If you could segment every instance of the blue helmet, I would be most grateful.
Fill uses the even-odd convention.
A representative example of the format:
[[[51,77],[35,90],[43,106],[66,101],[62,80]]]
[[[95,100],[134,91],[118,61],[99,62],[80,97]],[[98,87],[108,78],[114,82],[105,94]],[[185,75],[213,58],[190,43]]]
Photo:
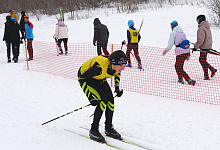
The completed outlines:
[[[134,24],[133,20],[129,20],[128,23],[129,28],[134,26]]]
[[[175,23],[178,24],[176,20],[175,20],[171,22],[171,29]]]

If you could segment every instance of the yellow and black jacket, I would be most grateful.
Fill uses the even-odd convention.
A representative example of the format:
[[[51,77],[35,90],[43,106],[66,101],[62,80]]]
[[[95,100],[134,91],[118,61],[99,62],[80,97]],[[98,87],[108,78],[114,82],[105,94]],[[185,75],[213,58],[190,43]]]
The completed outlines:
[[[93,58],[92,58],[84,63],[81,67],[78,73],[78,80],[83,80],[81,79],[87,80],[92,78],[98,80],[106,80],[106,78],[110,78],[114,76],[115,78],[115,86],[119,86],[120,80],[120,74],[111,68],[111,64],[108,58],[104,56],[97,56]]]

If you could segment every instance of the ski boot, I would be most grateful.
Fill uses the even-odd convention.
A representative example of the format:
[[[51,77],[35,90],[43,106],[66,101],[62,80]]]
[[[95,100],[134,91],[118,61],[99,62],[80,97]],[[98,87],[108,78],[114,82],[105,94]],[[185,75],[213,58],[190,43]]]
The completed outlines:
[[[126,67],[132,67],[132,64],[128,63],[127,65],[126,63]]]
[[[89,132],[89,137],[93,140],[101,143],[105,143],[105,139],[100,133],[98,130],[91,129]]]
[[[121,140],[121,136],[113,127],[108,129],[106,127],[105,131],[105,134],[110,137]]]

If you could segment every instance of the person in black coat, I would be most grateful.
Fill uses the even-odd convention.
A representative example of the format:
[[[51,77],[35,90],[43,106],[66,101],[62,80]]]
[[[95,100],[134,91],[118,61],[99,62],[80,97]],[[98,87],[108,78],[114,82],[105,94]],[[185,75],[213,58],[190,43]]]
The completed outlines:
[[[25,27],[25,23],[24,19],[25,13],[26,12],[22,11],[21,14],[20,24],[22,37],[21,38],[20,43],[22,44],[23,43],[22,39],[24,39]]]
[[[101,49],[102,48],[105,55],[109,55],[108,51],[107,50],[107,45],[109,36],[109,32],[107,26],[103,24],[102,25],[99,19],[100,18],[95,18],[94,21],[94,30],[93,45],[96,46],[96,41],[97,43],[97,51],[98,55],[101,55],[102,54]]]
[[[22,31],[21,27],[16,21],[14,17],[11,17],[11,19],[15,22],[16,26],[16,30],[15,35],[17,37],[16,40],[17,38],[14,54],[15,52],[17,57],[16,58],[18,61],[18,59],[20,52],[20,35],[19,31],[20,31],[22,35]],[[14,56],[12,60],[16,59],[15,58]]]
[[[19,39],[19,38],[16,33],[17,33],[17,27],[15,23],[11,18],[11,16],[7,16],[6,19],[5,25],[5,29],[4,34],[3,41],[5,41],[7,48],[7,53],[8,63],[12,62],[11,61],[11,46],[12,44],[12,48],[14,60],[15,64],[17,62],[18,54],[16,50],[16,41],[20,40]]]

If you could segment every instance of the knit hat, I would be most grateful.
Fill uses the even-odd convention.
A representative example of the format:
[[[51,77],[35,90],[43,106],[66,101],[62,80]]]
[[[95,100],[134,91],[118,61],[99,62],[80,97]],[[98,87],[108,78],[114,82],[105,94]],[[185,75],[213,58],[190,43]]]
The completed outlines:
[[[178,25],[177,21],[173,20],[175,21],[171,22],[171,25],[172,31],[174,27],[178,26]]]
[[[122,50],[118,50],[114,52],[110,55],[109,59],[111,63],[111,64],[116,65],[120,65],[127,64],[127,59],[125,54]]]
[[[11,16],[6,16],[6,20],[11,20]]]
[[[196,19],[198,20],[198,24],[202,23],[201,22],[206,20],[206,19],[205,15],[199,15],[199,17],[198,15]]]
[[[129,20],[128,23],[129,28],[134,26],[134,24],[133,20]]]
[[[22,11],[21,14],[25,16],[25,11]]]

